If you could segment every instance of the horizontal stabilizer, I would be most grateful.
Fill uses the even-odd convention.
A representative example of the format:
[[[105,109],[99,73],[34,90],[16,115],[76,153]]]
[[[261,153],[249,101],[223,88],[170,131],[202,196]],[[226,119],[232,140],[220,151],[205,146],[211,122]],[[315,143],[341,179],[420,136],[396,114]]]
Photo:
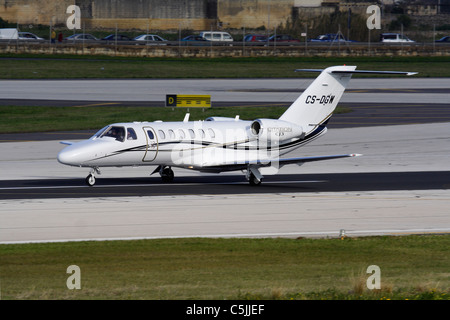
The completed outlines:
[[[418,74],[417,72],[413,72],[393,71],[381,71],[361,70],[333,70],[329,73],[336,74],[382,74],[401,75],[405,75],[409,76],[413,75]],[[295,72],[321,72],[324,70],[322,69],[296,69]]]

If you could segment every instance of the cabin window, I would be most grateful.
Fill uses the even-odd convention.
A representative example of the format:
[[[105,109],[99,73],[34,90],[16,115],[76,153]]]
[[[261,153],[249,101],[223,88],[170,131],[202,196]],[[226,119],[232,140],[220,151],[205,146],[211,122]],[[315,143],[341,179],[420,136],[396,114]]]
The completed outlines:
[[[175,134],[173,130],[171,129],[168,131],[169,135],[170,140],[171,139],[175,139]]]
[[[125,129],[124,127],[112,126],[101,136],[104,137],[111,137],[119,141],[123,142],[125,138]]]
[[[198,132],[199,130],[199,134],[202,139],[206,138],[205,137],[205,133],[203,129],[199,129]]]
[[[189,132],[191,139],[195,139],[195,133],[193,129],[189,129]]]
[[[182,129],[178,129],[180,130],[178,131],[181,139],[184,139],[185,137],[185,133]]]
[[[153,131],[151,130],[147,130],[148,135],[151,140],[153,140],[155,138],[154,135]]]
[[[213,129],[209,128],[208,131],[209,134],[211,138],[215,138],[215,133]]]
[[[127,140],[136,140],[137,138],[137,136],[135,130],[132,128],[127,128]]]
[[[165,139],[166,136],[163,130],[158,130],[158,134],[161,139]]]

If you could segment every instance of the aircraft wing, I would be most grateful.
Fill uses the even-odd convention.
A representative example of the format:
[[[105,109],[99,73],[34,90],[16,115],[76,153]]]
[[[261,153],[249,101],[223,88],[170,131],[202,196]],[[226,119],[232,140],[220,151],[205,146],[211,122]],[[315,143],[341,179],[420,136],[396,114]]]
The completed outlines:
[[[308,157],[290,158],[276,160],[271,163],[278,163],[275,161],[278,161],[279,166],[281,167],[288,164],[298,164],[300,165],[307,162],[311,162],[318,161],[336,159],[340,158],[353,157],[361,156],[361,154],[342,154],[341,155],[337,155],[315,156]]]
[[[298,157],[294,158],[276,159],[260,160],[237,162],[229,163],[217,165],[205,166],[201,168],[195,168],[202,171],[213,172],[233,171],[238,170],[246,170],[249,166],[254,167],[264,167],[277,166],[280,168],[284,166],[289,164],[293,164],[302,165],[303,163],[310,162],[328,160],[341,158],[363,156],[360,154],[341,154],[339,155],[313,156],[307,157]]]

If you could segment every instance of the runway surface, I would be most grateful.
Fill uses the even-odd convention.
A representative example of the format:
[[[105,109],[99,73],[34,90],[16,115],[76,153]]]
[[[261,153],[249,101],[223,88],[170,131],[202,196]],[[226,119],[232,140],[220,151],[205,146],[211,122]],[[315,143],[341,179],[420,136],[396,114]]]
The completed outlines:
[[[297,193],[318,192],[377,191],[400,190],[435,190],[450,189],[450,171],[426,171],[424,172],[394,172],[360,173],[320,174],[290,174],[271,176],[267,176],[261,186],[250,186],[242,175],[224,175],[180,177],[175,179],[174,183],[162,183],[160,177],[148,178],[98,178],[99,182],[93,187],[87,187],[82,179],[51,179],[0,181],[0,200],[11,199],[42,199],[65,198],[130,197],[143,197],[189,195],[259,194]]]
[[[354,109],[352,113],[333,116],[328,134],[288,156],[299,156],[350,153],[362,153],[363,157],[284,167],[276,176],[266,176],[261,186],[250,187],[241,172],[216,175],[207,175],[176,168],[174,184],[163,184],[158,176],[149,176],[154,167],[124,168],[104,168],[94,187],[84,186],[84,179],[89,170],[60,165],[56,160],[57,153],[64,147],[57,141],[82,139],[91,135],[93,131],[42,134],[40,138],[26,134],[1,135],[0,173],[0,243],[180,237],[263,237],[270,236],[293,237],[303,236],[314,237],[338,236],[341,228],[351,235],[396,234],[450,232],[450,216],[447,211],[450,201],[450,131],[448,79],[410,79],[390,81],[363,79],[353,81],[346,103]],[[289,81],[281,79],[277,86],[270,88],[268,82],[210,82],[206,91],[228,96],[223,105],[259,103],[274,101],[288,104],[297,93],[286,85]],[[79,93],[88,90],[81,101],[73,98],[70,91],[48,92],[53,82],[39,81],[26,99],[44,100],[41,91],[55,103],[103,103],[91,98],[90,90],[112,87],[106,90],[118,90],[119,83],[94,81],[72,83],[61,81],[63,87],[72,86]],[[208,82],[192,82],[184,80],[152,82],[154,91],[169,83],[169,87],[191,88],[197,85],[207,86]],[[18,102],[18,92],[6,97],[1,85],[0,97]],[[133,102],[139,104],[146,100],[139,97],[135,99],[118,99],[116,103]],[[22,87],[26,82],[12,81],[7,84]],[[281,95],[283,99],[259,101]],[[136,81],[147,89],[149,82]],[[395,88],[394,93],[387,93],[387,88]],[[242,94],[247,95],[248,100],[242,100]]]

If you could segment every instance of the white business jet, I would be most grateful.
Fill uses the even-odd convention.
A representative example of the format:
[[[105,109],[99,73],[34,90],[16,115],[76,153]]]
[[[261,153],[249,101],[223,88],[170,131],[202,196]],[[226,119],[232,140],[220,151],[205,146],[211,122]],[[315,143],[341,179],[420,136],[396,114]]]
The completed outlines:
[[[60,142],[69,145],[56,156],[59,162],[66,165],[91,168],[86,180],[87,185],[93,186],[96,180],[95,175],[100,173],[100,167],[144,166],[157,166],[152,174],[158,172],[166,183],[174,179],[173,166],[206,172],[242,171],[251,185],[260,185],[264,174],[275,174],[279,168],[289,164],[301,165],[308,162],[360,156],[357,154],[344,154],[321,156],[286,158],[280,157],[318,138],[327,131],[326,126],[342,95],[353,73],[376,74],[391,74],[412,75],[417,73],[409,72],[356,70],[356,66],[335,66],[323,70],[311,69],[299,69],[295,71],[312,71],[321,73],[311,84],[278,119],[258,119],[251,121],[244,121],[237,118],[212,117],[202,121],[189,121],[189,113],[182,122],[164,122],[160,121],[148,122],[117,123],[106,126],[89,139],[78,143]]]

